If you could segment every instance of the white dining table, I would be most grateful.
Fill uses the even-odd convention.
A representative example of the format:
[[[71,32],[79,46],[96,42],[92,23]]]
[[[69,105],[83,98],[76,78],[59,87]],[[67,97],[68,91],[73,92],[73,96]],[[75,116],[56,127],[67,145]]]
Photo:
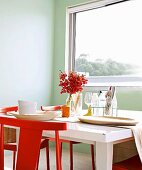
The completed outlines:
[[[112,170],[113,158],[113,145],[117,143],[121,143],[133,139],[133,134],[131,130],[131,128],[125,127],[108,126],[83,123],[78,121],[73,121],[73,119],[65,119],[65,120],[61,118],[56,121],[63,121],[67,122],[67,131],[61,132],[60,133],[60,138],[65,139],[67,139],[72,141],[76,141],[88,144],[93,144],[95,145],[94,149],[95,155],[95,162],[96,170]],[[122,110],[118,112],[118,116],[137,119],[142,120],[142,112],[134,111],[126,111]],[[43,134],[45,136],[53,137],[53,132],[48,132],[44,131]]]

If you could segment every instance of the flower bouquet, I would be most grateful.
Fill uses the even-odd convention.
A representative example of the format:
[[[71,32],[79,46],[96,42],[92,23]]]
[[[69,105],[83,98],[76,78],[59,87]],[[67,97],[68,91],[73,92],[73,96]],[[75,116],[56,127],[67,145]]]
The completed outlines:
[[[66,105],[69,106],[70,106],[72,100],[73,102],[73,106],[75,111],[76,109],[80,99],[80,93],[82,92],[83,88],[84,85],[87,84],[87,80],[88,81],[85,76],[85,75],[77,73],[78,72],[70,71],[67,75],[67,73],[61,71],[59,75],[59,77],[60,81],[59,86],[63,87],[62,88],[60,93],[62,94],[63,93],[68,93],[69,95],[67,100],[66,101]],[[76,94],[76,97],[73,97],[74,94]],[[75,100],[72,99],[74,98]]]

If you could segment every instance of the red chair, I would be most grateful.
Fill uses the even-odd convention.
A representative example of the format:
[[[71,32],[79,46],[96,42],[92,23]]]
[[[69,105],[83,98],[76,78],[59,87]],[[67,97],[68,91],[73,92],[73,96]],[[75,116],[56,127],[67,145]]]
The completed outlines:
[[[43,122],[39,121],[23,120],[10,117],[3,115],[1,115],[0,118],[0,170],[4,170],[4,125],[20,127],[20,133],[19,140],[17,157],[16,166],[16,170],[34,170],[36,169],[38,165],[38,161],[40,149],[41,140],[42,136],[42,131],[45,130],[50,130],[55,131],[56,151],[56,168],[57,170],[61,170],[62,169],[61,164],[60,152],[59,133],[60,130],[66,130],[67,128],[66,123],[56,122]]]
[[[16,157],[17,145],[16,143],[5,143],[4,145],[4,149],[6,150],[13,151],[13,170],[15,170],[15,161]],[[41,140],[40,149],[46,148],[47,165],[47,170],[51,169],[49,167],[48,161],[49,159],[49,154],[48,156],[49,150],[48,152],[49,148],[49,139],[47,138],[42,138]],[[18,106],[11,106],[13,107],[8,107],[0,108],[0,115],[5,114],[7,114],[7,112],[13,111],[17,112],[18,108]],[[37,168],[38,170],[38,165]]]
[[[138,155],[137,155],[135,156],[134,156],[128,159],[114,164],[113,166],[113,170],[142,170],[142,164]]]
[[[61,156],[62,154],[62,144],[63,142],[68,143],[69,143],[70,155],[70,170],[73,170],[73,146],[74,144],[78,144],[81,142],[72,141],[68,140],[60,139],[61,145]],[[61,107],[61,105],[56,105],[58,106],[41,106],[41,110],[44,111],[54,111],[61,110],[62,105]],[[94,155],[94,146],[92,143],[90,146],[91,147],[90,150],[91,148],[92,163],[92,170],[95,170]],[[48,138],[50,142],[51,141],[52,141],[56,140],[53,138]],[[49,156],[49,151],[48,154]],[[48,161],[49,163],[49,160]]]

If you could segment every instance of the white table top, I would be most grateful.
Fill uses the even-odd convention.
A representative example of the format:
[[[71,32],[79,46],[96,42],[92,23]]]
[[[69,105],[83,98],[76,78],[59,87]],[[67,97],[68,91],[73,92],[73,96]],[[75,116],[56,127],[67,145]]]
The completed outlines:
[[[94,143],[94,141],[101,142],[116,142],[123,139],[123,140],[133,137],[132,130],[127,127],[118,127],[104,126],[88,124],[80,122],[73,122],[73,120],[72,118],[68,118],[68,122],[67,123],[68,130],[60,133],[61,138],[72,140],[80,141],[86,143]],[[121,111],[123,110],[119,111],[118,116],[125,117],[134,118],[138,120],[142,120],[142,112],[136,111]],[[47,131],[48,135],[49,135],[53,134],[48,132]],[[63,119],[60,119],[66,121],[67,119],[67,118]]]

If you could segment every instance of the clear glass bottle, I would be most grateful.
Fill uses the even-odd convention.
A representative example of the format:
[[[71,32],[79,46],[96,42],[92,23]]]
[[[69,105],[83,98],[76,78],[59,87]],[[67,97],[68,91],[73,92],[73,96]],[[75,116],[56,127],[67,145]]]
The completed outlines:
[[[99,105],[99,100],[98,93],[93,93],[92,98],[92,104],[93,112],[94,116],[99,116],[99,107],[98,109]]]
[[[116,93],[115,92],[113,97],[112,104],[112,110],[113,116],[117,116],[117,106],[118,108],[117,103]]]
[[[105,98],[106,91],[100,91],[99,94],[99,116],[103,116],[104,115],[104,111],[106,100],[106,96]]]

